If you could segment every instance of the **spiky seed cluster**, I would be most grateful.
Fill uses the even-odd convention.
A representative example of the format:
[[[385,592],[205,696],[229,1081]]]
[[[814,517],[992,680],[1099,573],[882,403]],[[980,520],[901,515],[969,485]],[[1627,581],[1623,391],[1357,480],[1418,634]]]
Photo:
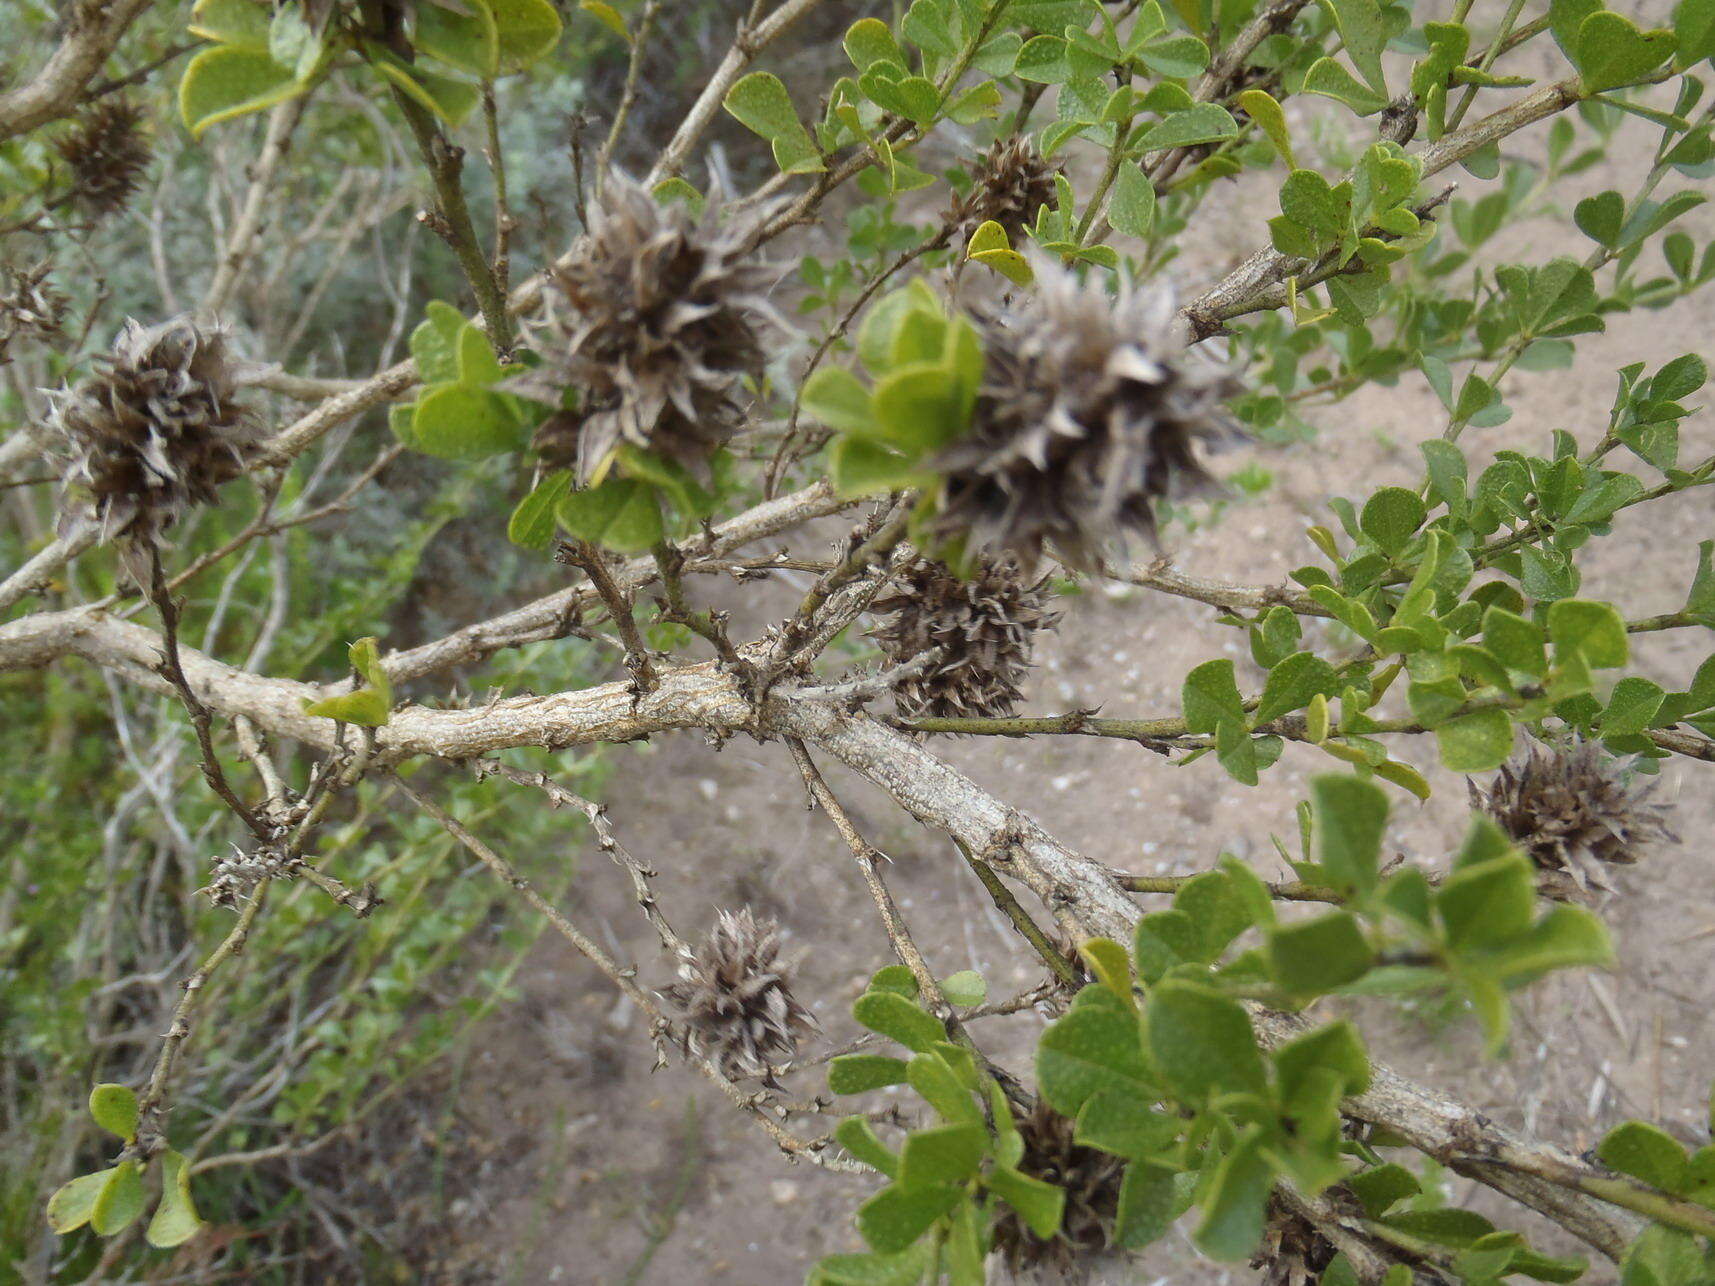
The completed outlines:
[[[1631,781],[1624,763],[1605,754],[1595,742],[1581,742],[1535,749],[1503,766],[1486,791],[1470,783],[1472,802],[1493,818],[1538,866],[1540,890],[1549,897],[1587,901],[1612,888],[1611,877],[1614,866],[1635,864],[1650,842],[1675,838],[1666,823],[1667,807],[1648,800],[1656,781]]]
[[[766,362],[764,328],[786,326],[764,294],[776,275],[747,250],[747,226],[720,226],[712,212],[698,220],[681,203],[659,204],[646,189],[614,173],[591,214],[589,230],[573,260],[550,275],[548,332],[538,341],[551,373],[580,392],[580,409],[553,415],[540,429],[535,446],[551,465],[576,467],[586,481],[619,443],[629,443],[675,460],[703,477],[709,457],[733,435],[744,415],[743,380],[760,377]]]
[[[687,1053],[713,1061],[727,1077],[772,1077],[772,1068],[793,1058],[800,1040],[817,1029],[812,1015],[792,996],[788,967],[779,959],[781,942],[777,923],[756,920],[748,907],[736,913],[722,911],[706,940],[679,968],[679,981],[661,992],[680,1012],[680,1043]]]
[[[17,340],[50,340],[60,333],[68,301],[48,280],[52,265],[44,263],[34,268],[25,269],[10,265],[0,266],[0,279],[4,284],[0,291],[0,365],[8,361],[10,345]]]
[[[891,669],[939,648],[939,657],[926,668],[901,678],[895,688],[895,701],[903,717],[1000,717],[1010,714],[1020,697],[1020,682],[1028,671],[1035,633],[1056,623],[1059,615],[1046,610],[1050,596],[1045,579],[1033,582],[1021,575],[1012,560],[980,561],[970,579],[962,579],[944,564],[918,560],[901,574],[896,592],[873,605],[882,620],[872,632]]]
[[[1055,177],[1061,170],[1044,159],[1026,135],[996,141],[971,170],[972,188],[961,197],[956,198],[948,217],[957,228],[961,247],[982,223],[992,221],[1002,225],[1013,245],[1018,246],[1025,228],[1031,225],[1041,205],[1055,205],[1058,198]]]
[[[235,908],[249,899],[264,881],[291,877],[302,865],[301,858],[291,857],[273,846],[260,847],[254,853],[247,853],[235,844],[231,855],[213,857],[210,884],[197,891],[206,894],[214,905]]]
[[[221,485],[242,473],[260,438],[258,425],[239,399],[239,390],[224,336],[179,318],[149,328],[129,320],[99,370],[74,387],[56,394],[52,420],[67,467],[64,476],[69,488],[87,493],[104,539],[121,534],[147,539],[170,527],[190,505],[210,502]]]
[[[1053,1184],[1066,1192],[1061,1228],[1051,1239],[1038,1238],[1010,1207],[1003,1207],[993,1227],[993,1244],[1013,1274],[1038,1280],[1073,1282],[1086,1280],[1110,1247],[1125,1165],[1123,1158],[1075,1143],[1075,1122],[1040,1103],[1018,1124],[1024,1147],[1017,1169]]]
[[[986,366],[969,433],[934,461],[945,481],[937,531],[945,537],[965,536],[975,550],[1016,555],[1027,573],[1034,570],[1048,543],[1070,565],[1091,569],[1105,550],[1132,531],[1155,535],[1155,501],[1212,482],[1193,451],[1196,441],[1229,436],[1233,431],[1220,415],[1220,402],[1237,389],[1226,369],[1191,355],[1171,336],[1176,307],[1165,290],[1143,292],[1126,281],[1112,297],[1096,281],[1085,283],[1053,261],[1036,260],[1037,289],[1018,307],[992,313],[981,320]]]
[[[54,144],[70,171],[70,195],[75,206],[88,216],[99,219],[119,211],[138,188],[153,151],[143,129],[143,108],[123,99],[103,99],[78,118],[72,130]]]
[[[1322,1274],[1339,1252],[1337,1248],[1308,1220],[1271,1197],[1263,1242],[1249,1265],[1263,1271],[1259,1286],[1313,1286],[1323,1280]],[[1353,1214],[1362,1213],[1354,1198],[1350,1203],[1357,1208]],[[1344,1190],[1334,1190],[1335,1199],[1341,1198]]]

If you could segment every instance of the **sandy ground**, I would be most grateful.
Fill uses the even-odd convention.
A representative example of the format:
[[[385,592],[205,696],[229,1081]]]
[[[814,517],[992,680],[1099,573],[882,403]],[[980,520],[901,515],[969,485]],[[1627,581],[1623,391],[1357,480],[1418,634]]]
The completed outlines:
[[[467,1073],[485,1086],[469,1123],[487,1155],[482,1181],[457,1223],[467,1253],[512,1283],[798,1283],[818,1255],[860,1247],[849,1216],[871,1183],[791,1165],[703,1082],[676,1067],[652,1074],[645,1023],[572,951],[546,936],[523,974],[524,1001],[495,1019]],[[1376,1056],[1506,1122],[1583,1149],[1617,1120],[1642,1116],[1690,1143],[1702,1142],[1715,1032],[1705,1021],[1715,965],[1715,887],[1708,849],[1715,809],[1709,765],[1667,764],[1661,788],[1683,842],[1659,848],[1607,910],[1621,959],[1613,973],[1557,977],[1520,1001],[1510,1056],[1484,1062],[1471,1022],[1373,1007],[1364,1016]],[[709,922],[714,908],[749,904],[779,918],[802,961],[799,986],[836,1044],[857,1030],[845,1011],[870,970],[887,961],[886,943],[840,843],[825,819],[809,812],[784,747],[734,740],[718,752],[691,736],[614,750],[611,816],[625,844],[660,868],[663,905],[685,933]],[[1337,766],[1311,748],[1294,745],[1254,790],[1232,782],[1211,759],[1181,768],[1129,744],[1082,738],[941,741],[936,748],[987,789],[1027,810],[1063,840],[1114,866],[1143,873],[1196,872],[1231,851],[1278,875],[1269,835],[1293,833],[1292,809],[1310,776]],[[1302,534],[1332,496],[1417,477],[1417,442],[1440,433],[1445,415],[1419,378],[1318,411],[1320,437],[1289,449],[1249,448],[1219,462],[1225,468],[1256,460],[1275,475],[1261,498],[1232,504],[1219,524],[1169,538],[1180,569],[1244,582],[1277,582],[1314,553]],[[1075,596],[1059,631],[1043,645],[1024,709],[1043,713],[1097,704],[1113,715],[1175,714],[1183,674],[1210,655],[1232,654],[1245,690],[1259,682],[1240,633],[1215,625],[1211,609],[1138,589]],[[945,839],[925,831],[866,788],[834,771],[831,778],[872,840],[894,859],[888,876],[936,971],[983,970],[994,996],[1012,995],[1040,978]],[[1517,413],[1507,425],[1467,436],[1477,450],[1544,444],[1558,427],[1589,443],[1603,428],[1618,365],[1641,360],[1657,367],[1715,331],[1715,294],[1664,311],[1618,318],[1605,334],[1581,341],[1578,370],[1511,376],[1505,390]],[[1650,506],[1585,563],[1587,590],[1614,596],[1629,616],[1679,608],[1700,539],[1715,534],[1715,502],[1706,491]],[[588,850],[572,912],[659,987],[669,973],[616,868]],[[1436,787],[1423,807],[1400,793],[1389,843],[1408,859],[1438,865],[1466,823],[1465,783],[1432,763],[1432,746],[1400,747]],[[1194,1286],[1254,1280],[1255,1273],[1201,1262],[1177,1231],[1142,1260],[1101,1280]],[[1638,639],[1642,673],[1681,686],[1710,648],[1708,633],[1682,630]],[[1544,220],[1511,231],[1498,252],[1529,261],[1586,249],[1566,225]],[[1203,227],[1209,245],[1247,245],[1260,216],[1232,201],[1232,227]],[[1039,1018],[994,1023],[996,1049],[1019,1049]],[[1715,425],[1688,423],[1685,457],[1715,447]],[[1641,168],[1620,160],[1590,178],[1596,191]],[[1467,1181],[1452,1181],[1453,1202],[1474,1200]],[[781,586],[759,619],[792,600]]]

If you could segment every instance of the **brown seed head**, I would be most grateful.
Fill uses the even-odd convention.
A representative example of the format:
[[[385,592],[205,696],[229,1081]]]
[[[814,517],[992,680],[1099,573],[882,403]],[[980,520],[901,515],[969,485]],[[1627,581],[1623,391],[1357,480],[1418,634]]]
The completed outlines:
[[[1030,1114],[1017,1123],[1025,1146],[1017,1168],[1024,1173],[1060,1187],[1066,1194],[1061,1228],[1051,1239],[1038,1238],[1010,1207],[1003,1205],[993,1227],[994,1246],[1012,1273],[1021,1277],[1058,1282],[1086,1281],[1109,1250],[1125,1166],[1123,1158],[1075,1143],[1075,1123],[1039,1102]]]
[[[941,656],[931,666],[901,680],[894,693],[902,717],[997,717],[1010,715],[1020,697],[1020,682],[1028,670],[1035,633],[1059,620],[1046,606],[1051,596],[1044,578],[1033,583],[1021,575],[1013,562],[981,560],[969,579],[962,579],[941,562],[917,561],[901,572],[895,593],[874,603],[873,610],[884,619],[871,631],[891,668],[938,648]]]
[[[948,217],[956,225],[960,249],[982,223],[992,221],[1002,225],[1015,248],[1020,244],[1025,229],[1032,225],[1040,206],[1057,204],[1058,194],[1055,179],[1061,168],[1043,159],[1029,138],[1021,135],[997,141],[971,169],[972,188],[954,201]]]
[[[1652,842],[1674,838],[1665,820],[1669,809],[1648,799],[1659,779],[1632,779],[1624,762],[1613,759],[1594,742],[1575,741],[1569,744],[1536,748],[1503,766],[1486,790],[1470,783],[1472,803],[1493,818],[1539,867],[1539,886],[1544,895],[1565,900],[1592,901],[1603,891],[1612,891],[1612,867],[1636,863]]]
[[[16,340],[49,341],[60,335],[68,301],[48,280],[52,265],[44,263],[32,269],[22,269],[9,264],[0,268],[0,365],[9,360],[9,346]]]
[[[129,320],[99,369],[76,386],[57,393],[51,421],[65,465],[64,477],[68,490],[85,498],[106,539],[122,534],[148,540],[171,526],[190,505],[212,502],[219,487],[239,475],[255,451],[260,435],[255,419],[242,404],[224,336],[180,318],[149,328]]]
[[[706,477],[708,459],[741,425],[746,407],[743,380],[759,378],[766,363],[763,330],[787,327],[764,294],[776,275],[748,250],[749,225],[719,226],[712,212],[699,221],[680,203],[662,204],[637,183],[613,173],[574,259],[551,273],[548,294],[549,320],[538,342],[552,377],[579,390],[580,409],[551,416],[538,434],[536,446],[552,466],[575,467],[586,482],[621,442],[656,452]]]
[[[121,210],[137,189],[152,157],[152,148],[142,127],[143,108],[122,98],[102,99],[78,118],[72,130],[54,143],[70,172],[70,195],[75,206],[88,216],[100,220]]]
[[[1175,307],[1166,291],[1142,292],[1126,281],[1112,297],[1094,280],[1083,282],[1057,263],[1038,258],[1036,291],[1020,304],[981,319],[986,368],[968,434],[933,462],[945,481],[936,532],[944,538],[966,537],[971,548],[992,554],[1011,553],[1030,574],[1050,543],[1063,561],[1087,569],[1130,532],[1154,536],[1156,500],[1212,483],[1192,449],[1197,440],[1230,437],[1234,431],[1220,416],[1220,402],[1237,390],[1227,370],[1188,352],[1172,338]]]
[[[773,1067],[792,1059],[802,1038],[817,1029],[813,1017],[792,997],[788,968],[779,960],[780,942],[778,925],[772,921],[757,922],[748,907],[735,914],[722,911],[705,942],[678,967],[680,980],[660,992],[680,1012],[679,1040],[686,1053],[713,1061],[728,1078],[771,1077]]]

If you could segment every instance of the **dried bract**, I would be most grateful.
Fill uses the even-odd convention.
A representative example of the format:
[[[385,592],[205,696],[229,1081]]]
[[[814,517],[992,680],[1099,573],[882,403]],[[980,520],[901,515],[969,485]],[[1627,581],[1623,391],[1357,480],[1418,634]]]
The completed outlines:
[[[1251,1261],[1250,1267],[1262,1270],[1261,1286],[1313,1286],[1323,1280],[1323,1274],[1339,1251],[1309,1220],[1271,1197],[1263,1243]],[[1362,1208],[1343,1191],[1336,1189],[1329,1195],[1334,1199],[1348,1200],[1361,1213]]]
[[[1486,790],[1470,783],[1471,800],[1498,823],[1539,868],[1539,887],[1546,896],[1589,902],[1601,891],[1612,891],[1612,868],[1635,863],[1651,842],[1674,838],[1666,823],[1667,807],[1649,800],[1658,779],[1632,780],[1624,762],[1611,758],[1594,742],[1581,742],[1535,749],[1503,766]]]
[[[767,358],[763,335],[769,327],[784,331],[787,326],[765,296],[776,274],[748,250],[750,224],[719,225],[712,211],[699,220],[681,203],[659,204],[646,189],[614,173],[570,262],[551,270],[547,295],[548,319],[536,340],[549,377],[578,390],[579,409],[555,413],[539,430],[535,446],[551,466],[576,468],[587,482],[622,442],[657,453],[705,477],[709,458],[741,425],[746,407],[743,382],[760,378]]]
[[[711,1060],[729,1079],[750,1076],[771,1078],[772,1068],[793,1058],[801,1039],[817,1029],[813,1017],[792,995],[788,968],[780,961],[780,934],[775,921],[757,922],[748,907],[736,913],[722,912],[705,942],[678,967],[680,980],[660,993],[679,1011],[679,1040],[686,1053]]]
[[[888,666],[898,666],[937,648],[940,655],[928,668],[902,678],[895,689],[896,704],[903,717],[1002,717],[1011,713],[1020,697],[1020,683],[1028,670],[1035,633],[1059,620],[1047,607],[1051,596],[1045,579],[1033,582],[1021,575],[1012,560],[981,560],[970,579],[962,579],[943,564],[918,560],[901,573],[896,592],[874,603],[874,611],[884,619],[872,632],[882,647]]]
[[[1194,453],[1194,443],[1233,435],[1219,404],[1237,389],[1227,369],[1187,351],[1173,339],[1174,303],[1165,291],[1142,292],[1126,281],[1112,297],[1096,281],[1084,282],[1056,263],[1038,259],[1036,291],[1015,307],[995,311],[981,320],[986,367],[969,432],[933,462],[945,481],[936,530],[945,538],[964,536],[974,550],[1015,555],[1027,573],[1033,571],[1048,544],[1073,567],[1093,568],[1105,551],[1132,531],[1155,535],[1155,501],[1212,482]]]
[[[4,283],[0,293],[0,365],[9,360],[9,347],[16,340],[47,341],[59,336],[69,301],[48,281],[51,265],[45,263],[31,269],[24,269],[11,265],[0,266],[0,280]]]
[[[1087,1280],[1109,1250],[1126,1162],[1121,1157],[1075,1143],[1075,1122],[1040,1103],[1018,1125],[1025,1149],[1016,1167],[1024,1173],[1058,1186],[1066,1195],[1060,1230],[1051,1238],[1039,1238],[1009,1206],[1003,1206],[993,1228],[993,1245],[1013,1274],[1041,1281],[1076,1282]]]
[[[212,502],[219,487],[242,473],[260,441],[259,426],[243,404],[224,336],[180,318],[149,328],[129,320],[99,369],[76,386],[55,394],[51,425],[66,463],[64,478],[72,497],[86,499],[105,539],[123,535],[148,540],[171,526],[191,505]],[[67,517],[83,516],[81,504],[67,504]]]
[[[213,858],[210,884],[197,891],[206,894],[214,905],[235,908],[252,897],[261,884],[272,879],[290,878],[302,865],[301,859],[289,856],[273,846],[260,847],[254,853],[247,853],[235,844],[231,855]]]
[[[972,185],[969,191],[955,200],[948,217],[957,229],[960,248],[984,222],[998,222],[1016,247],[1042,205],[1056,205],[1058,196],[1055,178],[1061,169],[1042,158],[1029,138],[1023,135],[996,141],[971,171]]]
[[[71,131],[56,141],[55,146],[70,171],[70,194],[73,204],[86,215],[99,220],[121,210],[141,184],[142,176],[152,158],[152,148],[142,126],[143,108],[122,99],[101,100],[79,117]]]

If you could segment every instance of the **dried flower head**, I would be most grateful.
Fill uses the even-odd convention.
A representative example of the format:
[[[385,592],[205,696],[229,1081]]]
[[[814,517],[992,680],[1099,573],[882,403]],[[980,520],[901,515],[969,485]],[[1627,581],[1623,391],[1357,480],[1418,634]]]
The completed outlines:
[[[765,365],[764,329],[787,327],[764,294],[776,275],[748,250],[749,225],[720,226],[712,212],[698,220],[681,202],[661,204],[644,188],[614,172],[590,217],[590,227],[572,261],[552,271],[547,294],[549,317],[538,343],[550,374],[579,391],[580,409],[556,413],[542,426],[535,445],[551,465],[575,467],[586,481],[622,442],[656,452],[706,477],[708,458],[737,431],[745,410],[743,380],[759,378]]]
[[[248,854],[234,843],[232,855],[218,855],[213,858],[210,883],[197,892],[206,894],[214,905],[235,908],[250,899],[261,884],[269,880],[292,877],[303,866],[302,859],[287,854],[273,845],[265,845]]]
[[[1020,682],[1028,670],[1035,633],[1056,623],[1058,615],[1046,609],[1051,596],[1044,579],[1033,582],[1021,575],[1012,560],[980,560],[970,579],[962,579],[941,562],[917,561],[901,572],[897,592],[874,603],[874,611],[884,618],[871,634],[880,642],[888,667],[900,666],[936,648],[940,656],[927,667],[901,679],[895,688],[895,701],[903,717],[996,717],[1010,714],[1020,697]]]
[[[773,1067],[794,1057],[800,1039],[817,1029],[813,1017],[791,994],[788,967],[779,960],[780,940],[778,925],[771,920],[758,923],[748,907],[736,913],[720,912],[707,940],[678,967],[680,980],[660,993],[679,1010],[681,1046],[691,1055],[711,1059],[729,1079],[751,1075],[770,1079]]]
[[[1084,282],[1056,263],[1038,258],[1036,291],[1019,305],[981,318],[986,366],[969,433],[933,462],[944,478],[937,534],[966,537],[971,549],[1016,555],[1027,573],[1034,570],[1048,542],[1071,566],[1093,567],[1105,549],[1131,531],[1154,535],[1156,500],[1212,481],[1193,453],[1194,442],[1231,435],[1218,405],[1236,389],[1229,372],[1172,340],[1175,306],[1167,291],[1141,292],[1127,280],[1112,297],[1096,281]]]
[[[52,266],[44,263],[32,269],[24,269],[11,265],[0,266],[0,279],[4,284],[0,294],[0,365],[8,360],[10,345],[16,340],[49,340],[59,335],[68,303],[67,299],[47,280]]]
[[[1675,838],[1666,823],[1667,807],[1648,800],[1658,779],[1632,780],[1627,763],[1609,757],[1596,743],[1576,741],[1569,744],[1537,748],[1503,766],[1486,791],[1470,783],[1471,800],[1498,823],[1539,867],[1539,887],[1547,897],[1592,901],[1599,891],[1612,891],[1611,867],[1636,863],[1644,849],[1655,840]]]
[[[955,201],[948,217],[957,228],[959,244],[964,245],[981,224],[991,221],[1000,224],[1015,247],[1043,204],[1056,205],[1058,196],[1055,178],[1061,168],[1043,159],[1029,138],[1021,135],[997,141],[971,169],[972,188]]]
[[[70,172],[70,195],[77,208],[93,218],[105,218],[121,209],[137,189],[152,157],[152,148],[142,126],[144,110],[132,102],[117,98],[101,100],[78,118],[71,132],[58,139],[55,145]]]
[[[51,423],[67,463],[64,477],[69,489],[87,494],[105,540],[122,534],[147,539],[169,528],[190,505],[211,502],[220,486],[241,473],[260,440],[258,425],[242,403],[224,336],[180,318],[149,328],[129,320],[100,369],[72,388],[57,393]]]
[[[1322,1281],[1322,1274],[1339,1252],[1336,1246],[1323,1235],[1312,1222],[1277,1199],[1271,1197],[1263,1241],[1249,1266],[1263,1270],[1260,1286],[1311,1286]],[[1342,1189],[1330,1190],[1329,1199],[1352,1204],[1354,1216],[1361,1215],[1362,1207]]]
[[[993,1243],[1012,1274],[1062,1282],[1086,1281],[1108,1250],[1118,1208],[1120,1189],[1126,1162],[1120,1157],[1075,1143],[1075,1123],[1039,1102],[1029,1115],[1017,1123],[1025,1147],[1017,1167],[1024,1173],[1058,1186],[1066,1195],[1060,1230],[1052,1238],[1039,1238],[1010,1207],[1003,1206],[993,1226]]]

